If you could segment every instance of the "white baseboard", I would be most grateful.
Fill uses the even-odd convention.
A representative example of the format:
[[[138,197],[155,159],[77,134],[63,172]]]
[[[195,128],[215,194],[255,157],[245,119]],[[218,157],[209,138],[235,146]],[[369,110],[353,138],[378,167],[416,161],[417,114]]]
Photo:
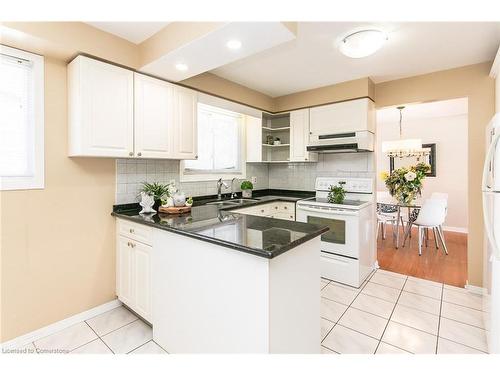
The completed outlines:
[[[57,332],[76,324],[84,321],[111,310],[122,305],[122,303],[117,299],[111,301],[75,315],[36,330],[0,344],[0,349],[14,349],[22,347],[32,342]]]
[[[459,227],[443,226],[443,230],[446,231],[454,232],[463,233],[467,234],[468,232],[468,228]]]
[[[487,294],[486,293],[486,289],[482,287],[476,286],[470,284],[466,284],[465,286],[465,290],[466,289],[472,293],[483,295]]]

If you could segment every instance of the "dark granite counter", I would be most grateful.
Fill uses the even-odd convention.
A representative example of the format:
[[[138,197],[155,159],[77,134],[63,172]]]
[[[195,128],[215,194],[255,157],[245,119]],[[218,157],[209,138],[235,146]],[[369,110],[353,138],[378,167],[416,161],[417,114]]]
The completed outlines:
[[[114,206],[112,215],[119,218],[133,221],[142,224],[169,231],[240,251],[271,259],[327,231],[328,227],[304,223],[228,212],[234,209],[282,200],[289,201],[294,201],[304,198],[278,192],[279,196],[274,195],[256,196],[260,201],[220,208],[216,205],[205,205],[203,201],[195,200],[195,205],[189,214],[173,215],[160,213],[151,215],[139,215],[140,208],[138,204]]]

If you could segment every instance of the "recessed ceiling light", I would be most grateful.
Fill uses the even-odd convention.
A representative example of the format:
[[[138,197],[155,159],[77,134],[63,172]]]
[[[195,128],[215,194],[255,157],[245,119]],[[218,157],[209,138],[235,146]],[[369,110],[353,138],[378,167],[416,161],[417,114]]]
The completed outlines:
[[[188,66],[186,64],[182,63],[177,63],[175,66],[176,69],[180,71],[184,71],[188,70]]]
[[[227,48],[234,50],[240,49],[242,45],[241,41],[233,39],[234,40],[229,40],[226,44]]]
[[[345,37],[340,41],[339,48],[340,52],[349,57],[354,58],[362,58],[371,55],[380,49],[386,40],[388,39],[386,34],[378,30],[370,29],[372,30],[363,30],[355,32]]]

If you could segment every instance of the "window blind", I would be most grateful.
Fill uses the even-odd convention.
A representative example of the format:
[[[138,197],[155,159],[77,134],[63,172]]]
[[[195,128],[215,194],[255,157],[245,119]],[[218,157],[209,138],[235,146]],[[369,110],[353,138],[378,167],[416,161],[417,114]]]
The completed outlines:
[[[34,91],[33,62],[4,54],[0,54],[0,177],[33,176],[35,151],[34,139],[35,135],[34,122]]]

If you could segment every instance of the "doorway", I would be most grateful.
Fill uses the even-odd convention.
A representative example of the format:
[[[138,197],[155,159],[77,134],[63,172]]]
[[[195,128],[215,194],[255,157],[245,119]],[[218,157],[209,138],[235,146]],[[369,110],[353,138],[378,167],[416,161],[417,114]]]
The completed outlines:
[[[413,202],[412,207],[396,206],[404,219],[397,227],[394,221],[385,222],[385,239],[382,231],[382,225],[378,225],[377,243],[378,263],[382,269],[464,288],[467,278],[468,186],[468,98],[455,99],[425,103],[403,104],[404,108],[400,111],[397,107],[388,107],[377,110],[377,142],[376,149],[378,218],[380,222],[380,209],[387,212],[385,203],[397,203],[391,195],[382,175],[390,173],[399,168],[407,168],[421,161],[433,165],[424,177],[421,195]],[[442,226],[448,256],[443,250],[443,245],[435,231],[429,230],[422,246],[422,255],[419,256],[418,232],[416,227],[407,225],[418,217],[420,207],[431,197],[435,198],[437,194],[445,195],[447,203],[446,217]],[[381,150],[384,143],[401,139],[420,139],[423,148],[428,149],[428,155],[417,158],[408,156],[391,158]],[[399,230],[399,244],[396,239]]]

